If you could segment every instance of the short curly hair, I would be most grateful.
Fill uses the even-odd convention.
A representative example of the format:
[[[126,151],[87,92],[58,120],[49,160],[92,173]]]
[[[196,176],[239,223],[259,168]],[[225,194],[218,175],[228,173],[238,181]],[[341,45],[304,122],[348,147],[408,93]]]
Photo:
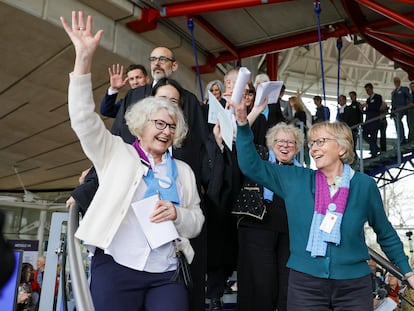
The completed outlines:
[[[292,134],[296,143],[295,152],[295,154],[299,152],[302,148],[304,143],[304,135],[299,128],[291,124],[289,124],[289,125],[284,122],[279,122],[268,130],[266,136],[266,143],[269,148],[273,147],[276,136],[279,132],[287,133],[288,134]]]
[[[126,123],[131,133],[139,139],[143,134],[148,121],[154,113],[160,110],[165,109],[170,117],[173,119],[176,125],[176,130],[174,135],[173,144],[174,147],[180,147],[188,132],[188,128],[182,111],[180,107],[172,103],[168,100],[164,98],[146,97],[130,107],[125,114]]]

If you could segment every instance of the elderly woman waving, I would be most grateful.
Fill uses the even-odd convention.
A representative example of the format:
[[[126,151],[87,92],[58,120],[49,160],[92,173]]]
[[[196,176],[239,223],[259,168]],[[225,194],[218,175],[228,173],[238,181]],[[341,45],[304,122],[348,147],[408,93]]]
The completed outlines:
[[[308,143],[311,155],[315,162],[317,170],[292,166],[275,165],[261,159],[253,146],[251,130],[248,125],[247,115],[244,103],[232,103],[235,109],[238,126],[236,143],[239,166],[244,174],[284,199],[288,218],[290,241],[290,255],[287,265],[290,269],[287,310],[308,310],[317,311],[340,310],[373,310],[370,270],[367,263],[369,255],[364,236],[364,226],[366,222],[374,229],[380,246],[389,259],[400,268],[410,285],[414,285],[414,275],[408,263],[408,258],[404,253],[401,241],[386,216],[376,183],[371,177],[354,171],[350,166],[354,158],[352,132],[348,126],[340,122],[329,123],[325,122],[319,123],[310,128],[308,135]]]
[[[165,99],[149,97],[136,105],[127,113],[126,120],[130,130],[137,138],[133,145],[125,144],[121,138],[111,135],[100,118],[95,112],[92,89],[91,74],[93,55],[103,35],[103,30],[92,33],[92,17],[88,16],[85,21],[83,12],[72,12],[72,26],[68,24],[65,19],[61,18],[62,25],[72,41],[76,52],[74,71],[70,74],[69,95],[69,113],[72,127],[80,140],[83,150],[96,168],[100,184],[97,192],[76,234],[94,254],[91,269],[91,293],[96,310],[175,310],[180,311],[188,309],[188,293],[183,282],[174,280],[174,275],[177,269],[176,247],[183,251],[186,258],[191,261],[194,253],[187,240],[198,235],[204,221],[194,175],[188,165],[172,158],[169,149],[172,145],[179,146],[186,134],[187,128],[183,115],[179,107]],[[145,222],[160,225],[166,222],[172,223],[179,238],[154,246],[150,242],[151,238],[150,234],[157,235],[157,231],[148,231],[143,227]],[[150,202],[150,214],[143,220],[143,202]]]

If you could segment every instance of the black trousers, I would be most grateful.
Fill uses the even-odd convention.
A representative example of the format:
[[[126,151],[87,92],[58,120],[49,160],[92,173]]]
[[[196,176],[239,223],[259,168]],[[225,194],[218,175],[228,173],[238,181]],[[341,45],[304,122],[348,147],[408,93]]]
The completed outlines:
[[[243,219],[240,223],[238,232],[239,240],[239,254],[237,279],[238,285],[238,311],[250,311],[254,310],[267,311],[287,311],[287,294],[289,270],[286,266],[287,261],[290,254],[289,249],[289,236],[287,232],[277,232],[273,230],[263,229],[257,226],[248,226]]]
[[[291,269],[289,278],[288,301],[288,311],[368,311],[373,310],[372,287],[372,283],[370,274],[364,277],[354,279],[340,280],[317,278]]]

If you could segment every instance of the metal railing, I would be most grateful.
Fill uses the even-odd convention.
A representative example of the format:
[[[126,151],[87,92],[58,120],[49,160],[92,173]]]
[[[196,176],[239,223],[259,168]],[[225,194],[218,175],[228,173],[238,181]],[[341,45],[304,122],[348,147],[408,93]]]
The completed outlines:
[[[88,282],[86,277],[81,250],[81,242],[74,235],[79,225],[79,209],[76,203],[69,208],[68,231],[67,233],[68,237],[68,241],[67,245],[68,249],[68,256],[70,267],[71,282],[77,308],[78,311],[95,311],[91,296]]]

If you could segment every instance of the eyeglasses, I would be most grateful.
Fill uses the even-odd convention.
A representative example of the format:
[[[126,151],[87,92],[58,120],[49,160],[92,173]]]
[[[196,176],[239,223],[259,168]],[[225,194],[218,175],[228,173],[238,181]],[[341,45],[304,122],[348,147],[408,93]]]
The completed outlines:
[[[292,147],[296,145],[296,141],[289,140],[283,139],[275,139],[274,142],[275,142],[277,146],[282,147],[286,145],[289,147]]]
[[[151,63],[154,63],[158,61],[159,63],[164,64],[170,61],[171,62],[175,62],[175,59],[169,58],[165,56],[155,57],[156,56],[152,56],[148,58]]]
[[[163,130],[168,126],[170,130],[171,133],[175,133],[176,129],[176,124],[170,124],[162,120],[156,119],[148,120],[148,121],[153,122],[154,122],[155,126],[158,130]]]
[[[315,143],[318,147],[323,147],[325,143],[325,142],[330,141],[336,141],[336,139],[330,138],[320,138],[318,139],[309,141],[308,144],[309,149],[311,149]]]

